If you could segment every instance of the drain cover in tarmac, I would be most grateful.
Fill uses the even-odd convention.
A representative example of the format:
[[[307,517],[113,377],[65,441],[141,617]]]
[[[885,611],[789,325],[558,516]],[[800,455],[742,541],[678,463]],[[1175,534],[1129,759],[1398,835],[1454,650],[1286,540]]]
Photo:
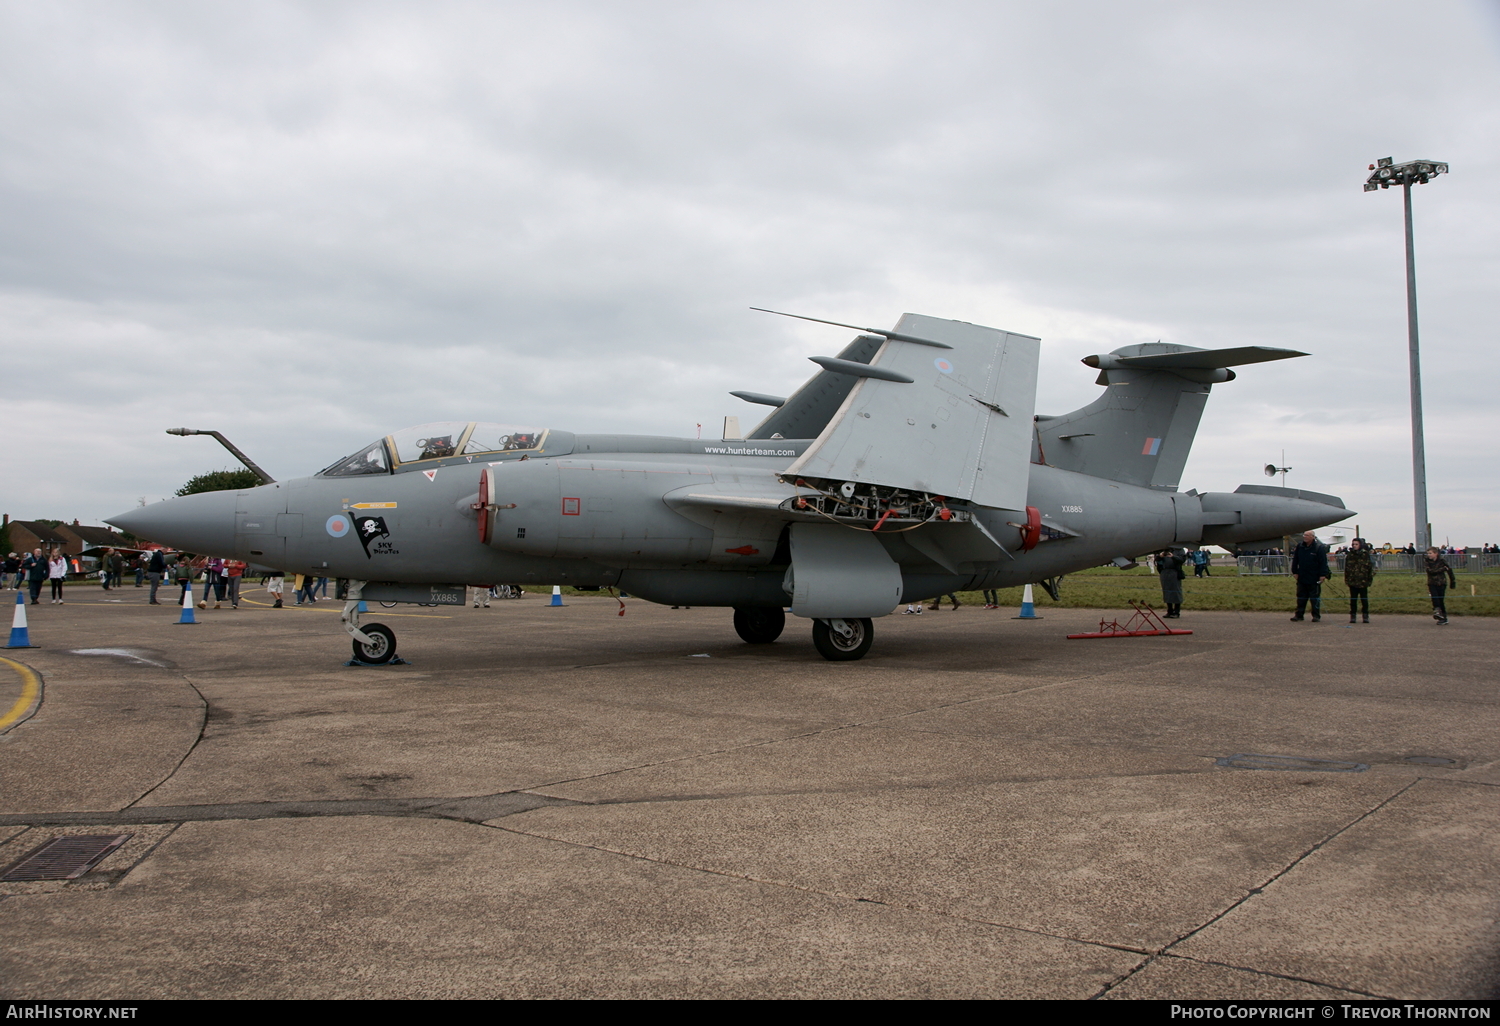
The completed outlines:
[[[1240,769],[1334,772],[1362,772],[1369,769],[1368,765],[1362,763],[1301,757],[1252,754],[1238,754],[1216,759],[1215,766]]]
[[[113,835],[75,835],[55,837],[27,854],[0,873],[0,881],[36,881],[76,879],[100,863],[105,857],[125,843],[133,834]]]

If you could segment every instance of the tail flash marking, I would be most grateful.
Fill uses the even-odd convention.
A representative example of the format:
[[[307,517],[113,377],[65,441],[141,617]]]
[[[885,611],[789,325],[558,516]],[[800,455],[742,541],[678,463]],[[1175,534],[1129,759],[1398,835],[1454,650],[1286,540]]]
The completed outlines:
[[[1156,456],[1158,454],[1162,440],[1161,438],[1147,438],[1142,451],[1142,455]]]

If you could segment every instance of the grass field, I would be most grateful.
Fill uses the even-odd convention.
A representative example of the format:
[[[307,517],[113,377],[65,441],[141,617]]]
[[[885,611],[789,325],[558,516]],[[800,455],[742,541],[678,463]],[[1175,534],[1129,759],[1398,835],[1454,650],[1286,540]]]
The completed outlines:
[[[1194,578],[1190,573],[1183,583],[1185,609],[1216,610],[1292,611],[1295,607],[1295,583],[1291,577],[1259,575],[1238,576],[1232,568],[1215,568],[1212,578]],[[1054,602],[1039,586],[1033,589],[1037,608],[1057,606],[1076,608],[1125,609],[1130,598],[1145,600],[1159,610],[1164,608],[1157,574],[1143,570],[1122,571],[1111,568],[1096,568],[1065,577],[1060,587],[1061,602]],[[1432,612],[1424,575],[1377,575],[1370,590],[1371,615],[1394,613],[1423,614]],[[1448,590],[1447,607],[1450,615],[1500,616],[1500,575],[1459,574],[1457,587]],[[1323,585],[1324,614],[1331,616],[1347,614],[1348,591],[1338,576]],[[1020,606],[1022,588],[1013,588],[999,591],[1001,606]],[[980,592],[959,593],[962,602],[983,603]]]

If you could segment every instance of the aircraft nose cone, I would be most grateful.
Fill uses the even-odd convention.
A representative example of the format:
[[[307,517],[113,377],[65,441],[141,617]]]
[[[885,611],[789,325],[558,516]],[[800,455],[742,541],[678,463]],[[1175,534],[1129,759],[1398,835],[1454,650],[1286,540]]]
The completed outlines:
[[[228,555],[234,551],[236,491],[216,491],[170,499],[108,518],[106,522],[141,539],[200,554]]]

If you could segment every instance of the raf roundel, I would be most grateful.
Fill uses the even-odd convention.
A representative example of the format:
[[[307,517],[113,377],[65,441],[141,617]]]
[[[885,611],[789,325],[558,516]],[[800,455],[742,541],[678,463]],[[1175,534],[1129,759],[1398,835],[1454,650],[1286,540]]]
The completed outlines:
[[[328,518],[325,527],[328,534],[335,538],[344,537],[349,531],[351,526],[347,517],[341,514],[336,514]]]
[[[942,358],[938,358],[934,360],[934,365],[942,374],[951,374],[954,368],[951,362]]]

